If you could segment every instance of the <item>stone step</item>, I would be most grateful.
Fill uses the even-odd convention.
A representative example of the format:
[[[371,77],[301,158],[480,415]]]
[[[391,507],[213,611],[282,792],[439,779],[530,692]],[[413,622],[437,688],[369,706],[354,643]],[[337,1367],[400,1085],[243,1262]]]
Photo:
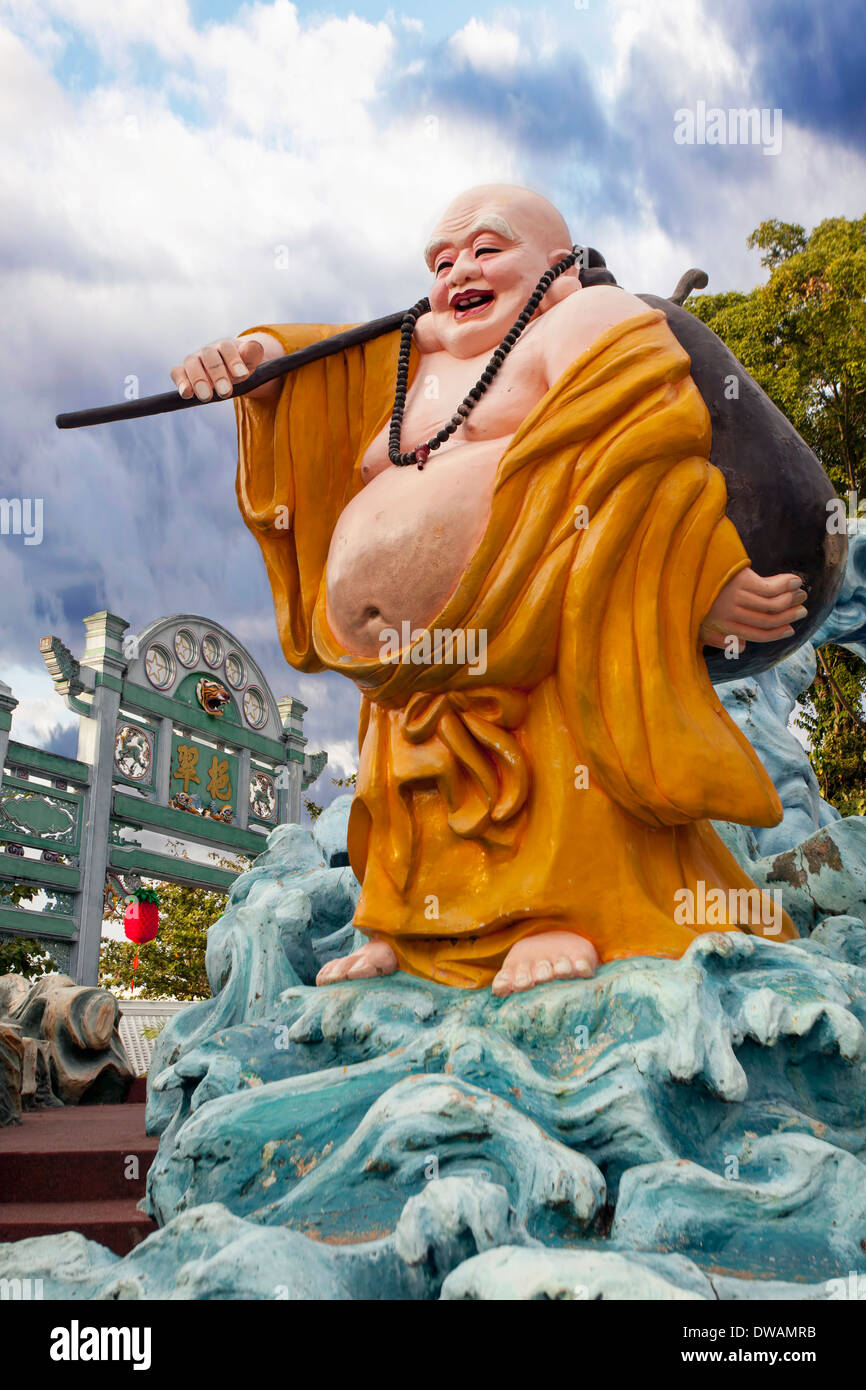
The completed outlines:
[[[0,1242],[8,1242],[36,1236],[51,1235],[73,1230],[121,1255],[126,1254],[157,1227],[139,1210],[135,1200],[130,1198],[98,1201],[30,1202],[13,1202],[0,1204]]]
[[[144,1133],[144,1104],[63,1107],[23,1114],[21,1125],[0,1129],[0,1206],[7,1202],[54,1202],[140,1199],[144,1195],[146,1175],[158,1147],[158,1139]]]

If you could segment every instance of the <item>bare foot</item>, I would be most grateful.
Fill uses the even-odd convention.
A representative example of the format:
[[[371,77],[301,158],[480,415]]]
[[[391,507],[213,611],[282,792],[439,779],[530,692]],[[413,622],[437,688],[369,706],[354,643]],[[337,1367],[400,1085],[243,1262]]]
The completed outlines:
[[[511,948],[492,984],[492,993],[501,997],[528,990],[540,984],[556,980],[592,977],[599,963],[597,953],[591,942],[573,932],[551,931],[524,938]]]
[[[398,966],[396,956],[390,945],[383,941],[371,941],[347,956],[334,959],[323,966],[316,976],[316,984],[320,986],[348,979],[355,980],[389,975],[396,972]]]

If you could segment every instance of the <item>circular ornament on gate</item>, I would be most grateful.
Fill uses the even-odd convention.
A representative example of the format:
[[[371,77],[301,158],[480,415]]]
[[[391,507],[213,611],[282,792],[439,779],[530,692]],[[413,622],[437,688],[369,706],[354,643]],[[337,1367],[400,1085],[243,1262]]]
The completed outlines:
[[[152,765],[152,746],[147,734],[137,726],[129,724],[121,724],[117,730],[114,748],[114,758],[115,766],[122,776],[135,781],[143,781],[148,778]]]
[[[217,637],[212,633],[208,633],[203,637],[201,648],[203,658],[207,665],[215,669],[220,663],[222,659],[222,645]]]
[[[244,663],[238,653],[232,651],[226,656],[225,665],[225,672],[228,682],[236,689],[240,689],[245,682],[246,674]]]
[[[243,696],[243,709],[246,720],[254,728],[262,728],[267,721],[267,708],[264,696],[258,688],[251,685]]]
[[[174,658],[168,649],[160,643],[153,643],[148,649],[145,659],[145,672],[151,684],[161,690],[171,685],[176,670]]]
[[[276,786],[274,780],[267,774],[263,772],[256,772],[251,776],[249,790],[249,800],[251,813],[258,819],[266,821],[275,821],[278,799]]]
[[[182,665],[188,668],[194,665],[198,656],[198,642],[192,631],[187,628],[179,628],[175,634],[173,643],[176,656]]]

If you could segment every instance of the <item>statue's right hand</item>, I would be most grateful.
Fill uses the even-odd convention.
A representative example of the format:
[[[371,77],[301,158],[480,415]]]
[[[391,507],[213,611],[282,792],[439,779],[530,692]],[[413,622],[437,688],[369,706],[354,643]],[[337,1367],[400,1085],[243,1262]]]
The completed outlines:
[[[263,344],[252,337],[220,339],[187,356],[182,365],[173,367],[170,374],[182,397],[189,398],[194,391],[201,401],[210,400],[215,392],[220,397],[231,396],[234,384],[246,379],[262,362],[266,353]]]

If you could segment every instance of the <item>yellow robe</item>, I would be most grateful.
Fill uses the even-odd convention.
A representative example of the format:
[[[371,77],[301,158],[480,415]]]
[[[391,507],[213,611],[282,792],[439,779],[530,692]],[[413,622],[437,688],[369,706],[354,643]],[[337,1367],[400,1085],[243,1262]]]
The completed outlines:
[[[769,827],[781,820],[781,804],[753,749],[727,716],[709,680],[699,644],[698,628],[722,587],[750,561],[726,512],[724,477],[708,461],[711,437],[709,414],[689,374],[689,361],[659,310],[649,310],[608,331],[575,361],[528,415],[499,462],[487,527],[476,553],[431,629],[486,633],[487,667],[483,675],[464,664],[361,659],[342,648],[327,622],[325,568],[331,535],[340,512],[361,487],[360,460],[391,411],[399,335],[390,335],[290,373],[276,402],[238,400],[239,508],[264,551],[285,658],[301,671],[337,670],[353,679],[362,691],[359,774],[349,825],[349,860],[363,887],[354,922],[364,934],[389,941],[403,970],[453,986],[488,986],[513,942],[542,930],[572,930],[592,940],[602,961],[636,955],[680,957],[696,933],[725,926],[677,923],[676,893],[755,888],[709,824],[711,818]],[[330,325],[267,327],[288,352],[340,330]],[[766,930],[736,907],[726,927]],[[775,940],[797,935],[785,917]]]

